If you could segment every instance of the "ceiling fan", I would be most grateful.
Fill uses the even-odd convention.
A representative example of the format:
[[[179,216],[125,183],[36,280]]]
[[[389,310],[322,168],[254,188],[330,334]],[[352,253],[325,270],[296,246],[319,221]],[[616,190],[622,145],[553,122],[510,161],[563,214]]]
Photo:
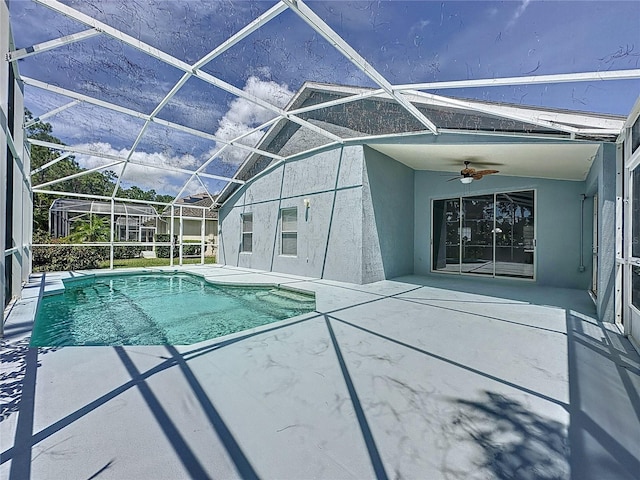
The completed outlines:
[[[469,161],[464,161],[465,168],[460,171],[460,175],[447,180],[450,181],[458,179],[461,183],[466,184],[470,183],[474,180],[479,180],[483,178],[483,176],[491,174],[499,173],[499,170],[477,170],[469,166],[471,162]]]

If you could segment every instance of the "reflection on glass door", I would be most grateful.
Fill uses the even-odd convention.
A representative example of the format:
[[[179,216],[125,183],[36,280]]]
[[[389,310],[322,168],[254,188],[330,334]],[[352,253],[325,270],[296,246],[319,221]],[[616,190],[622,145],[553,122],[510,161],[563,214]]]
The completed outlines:
[[[483,275],[534,278],[535,239],[534,234],[534,191],[528,191],[482,195],[433,201],[432,248],[432,270]]]
[[[494,218],[494,195],[486,195],[463,198],[463,214],[461,235],[462,247],[462,272],[489,275],[494,275],[494,257],[493,240]]]
[[[433,214],[433,230],[432,234],[433,250],[433,266],[434,270],[439,270],[456,272],[460,272],[460,222],[461,218],[460,213],[460,203],[459,199],[450,199],[448,200],[438,200],[434,201]]]
[[[496,275],[533,278],[534,238],[534,202],[533,191],[496,194]]]

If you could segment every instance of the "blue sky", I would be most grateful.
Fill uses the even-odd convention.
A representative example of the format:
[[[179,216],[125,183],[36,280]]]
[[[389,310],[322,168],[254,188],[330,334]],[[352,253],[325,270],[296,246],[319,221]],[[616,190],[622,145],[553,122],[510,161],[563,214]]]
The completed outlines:
[[[640,1],[526,1],[493,2],[370,1],[308,1],[308,5],[393,84],[433,81],[640,68]],[[235,86],[282,106],[306,80],[372,87],[372,82],[292,12],[286,11],[203,68]],[[100,36],[19,61],[21,74],[90,95],[149,114],[182,75],[180,71],[107,37]],[[196,61],[276,2],[182,1],[73,0],[67,4],[187,62]],[[453,96],[626,115],[640,92],[640,81],[623,81],[554,85],[449,90],[436,93]],[[192,77],[158,117],[230,138],[268,119],[270,114]],[[89,106],[75,107],[51,119],[55,134],[65,142],[108,153],[127,154],[141,126],[141,121]],[[137,155],[138,161],[162,162],[187,169],[200,164],[217,150],[216,144],[156,126],[144,135]],[[13,34],[18,49],[87,28],[28,0],[10,1]],[[139,167],[128,169],[128,181],[174,194],[183,178]],[[37,115],[69,101],[58,96],[27,86],[26,105]],[[209,166],[209,173],[231,174],[245,155],[237,149]],[[100,165],[100,159],[79,157],[87,165]],[[218,190],[219,183],[208,185]]]

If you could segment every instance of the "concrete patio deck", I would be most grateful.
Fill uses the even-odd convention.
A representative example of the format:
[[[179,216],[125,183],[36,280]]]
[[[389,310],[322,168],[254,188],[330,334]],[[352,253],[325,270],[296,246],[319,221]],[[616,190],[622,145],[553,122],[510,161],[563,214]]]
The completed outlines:
[[[174,479],[199,478],[331,479],[404,478],[427,479],[637,479],[640,471],[640,357],[615,326],[596,321],[594,305],[584,291],[540,287],[523,281],[495,281],[447,276],[405,277],[364,286],[212,265],[180,268],[220,282],[283,284],[316,292],[317,312],[268,326],[187,347],[100,347],[28,348],[35,306],[43,284],[55,289],[56,275],[36,276],[25,288],[25,298],[11,307],[2,347],[0,449],[0,477],[14,479]]]

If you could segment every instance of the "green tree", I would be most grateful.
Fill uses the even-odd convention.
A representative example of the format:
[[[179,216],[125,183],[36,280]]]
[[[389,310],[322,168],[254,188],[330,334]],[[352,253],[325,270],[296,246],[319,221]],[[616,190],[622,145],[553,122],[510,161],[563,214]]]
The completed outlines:
[[[115,175],[112,171],[105,172],[95,172],[63,182],[45,187],[45,189],[57,191],[68,191],[80,193],[103,195],[109,195],[113,192]],[[31,176],[31,185],[37,186],[51,181],[82,172],[84,169],[79,166],[73,156],[69,156],[38,172]],[[35,193],[33,197],[34,203],[34,232],[48,232],[48,211],[54,199],[51,195]],[[30,150],[31,164],[31,170],[34,171],[58,158],[61,152],[37,145],[32,145]],[[60,139],[52,135],[52,125],[38,120],[26,129],[28,138],[35,139],[57,144],[63,145]],[[25,122],[33,120],[32,113],[25,109]]]
[[[88,220],[79,222],[75,224],[71,234],[68,236],[72,243],[96,242],[109,241],[110,237],[110,229],[108,223],[101,217],[95,215],[91,215]]]
[[[79,177],[45,187],[44,189],[55,191],[81,193],[94,195],[111,196],[114,192],[117,177],[115,173],[111,171],[88,173]],[[38,172],[31,176],[31,185],[36,186],[85,171],[75,160],[74,156],[69,156]],[[49,209],[54,199],[52,195],[36,193],[33,195],[34,207],[34,234],[48,232]],[[171,202],[174,197],[166,195],[158,195],[154,189],[145,191],[135,185],[127,189],[118,189],[118,197],[149,201]],[[61,155],[59,151],[32,144],[30,153],[31,161],[31,170],[34,171],[55,160]],[[64,145],[62,141],[52,134],[52,124],[40,121],[36,121],[26,129],[28,138]],[[29,110],[25,109],[25,122],[33,121],[33,116]]]

